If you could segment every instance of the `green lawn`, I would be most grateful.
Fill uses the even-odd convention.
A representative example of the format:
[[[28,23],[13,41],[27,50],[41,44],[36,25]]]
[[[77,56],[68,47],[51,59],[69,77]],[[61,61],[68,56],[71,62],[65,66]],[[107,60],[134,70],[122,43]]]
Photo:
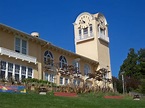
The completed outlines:
[[[4,93],[0,93],[0,108],[145,108],[145,100],[136,101],[131,99],[132,98],[118,99],[105,99],[100,96],[89,95],[85,95],[76,97],[56,97],[52,95],[47,95],[29,94],[18,94]]]

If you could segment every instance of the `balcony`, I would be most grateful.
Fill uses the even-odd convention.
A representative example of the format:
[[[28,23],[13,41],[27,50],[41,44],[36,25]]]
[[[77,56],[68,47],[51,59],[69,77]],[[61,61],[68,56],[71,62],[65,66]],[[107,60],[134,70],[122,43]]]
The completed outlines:
[[[35,63],[36,65],[37,61],[36,57],[34,57],[26,55],[19,53],[16,52],[5,48],[0,47],[0,54],[3,55],[4,55],[15,58],[15,59],[19,59],[23,61],[26,61],[30,63],[31,61],[31,63]]]
[[[105,35],[100,33],[98,37],[100,39],[108,43],[109,43],[109,37],[108,37]]]
[[[88,40],[94,39],[94,37],[92,33],[90,35],[86,34],[85,34],[82,36],[78,36],[76,40],[77,43],[80,42]]]

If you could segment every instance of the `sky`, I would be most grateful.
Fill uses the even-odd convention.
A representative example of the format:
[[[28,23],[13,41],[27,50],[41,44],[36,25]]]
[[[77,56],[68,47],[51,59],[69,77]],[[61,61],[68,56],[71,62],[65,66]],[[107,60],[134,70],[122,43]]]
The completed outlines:
[[[108,26],[110,42],[109,46],[110,48],[111,65],[112,71],[113,76],[117,77],[121,66],[128,53],[130,48],[134,48],[137,52],[141,48],[145,48],[145,0],[0,0],[0,23],[7,25],[27,33],[29,34],[35,31],[39,32],[40,38],[52,43],[53,44],[62,48],[70,51],[75,52],[74,39],[74,31],[73,24],[80,13],[84,12],[88,12],[94,14],[100,12],[105,16],[109,26]]]

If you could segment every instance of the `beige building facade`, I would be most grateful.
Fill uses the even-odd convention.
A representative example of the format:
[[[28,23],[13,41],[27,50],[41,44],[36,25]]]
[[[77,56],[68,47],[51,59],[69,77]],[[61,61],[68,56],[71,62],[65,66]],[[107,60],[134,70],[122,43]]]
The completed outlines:
[[[111,70],[110,59],[109,46],[109,42],[107,22],[104,16],[99,13],[95,14],[91,14],[86,12],[84,12],[77,17],[74,23],[74,33],[76,53],[71,52],[54,45],[47,41],[40,38],[39,33],[35,32],[28,34],[8,26],[0,23],[0,64],[1,68],[0,73],[0,79],[4,79],[8,80],[13,77],[16,81],[21,81],[26,78],[34,78],[46,80],[50,82],[56,83],[58,85],[66,85],[71,83],[78,86],[85,84],[90,87],[94,86],[98,86],[103,87],[104,85],[104,79],[112,79]],[[102,80],[97,80],[97,73],[104,69],[107,72],[99,74]],[[112,82],[107,85],[112,89]],[[90,77],[90,75],[94,75],[96,77]]]

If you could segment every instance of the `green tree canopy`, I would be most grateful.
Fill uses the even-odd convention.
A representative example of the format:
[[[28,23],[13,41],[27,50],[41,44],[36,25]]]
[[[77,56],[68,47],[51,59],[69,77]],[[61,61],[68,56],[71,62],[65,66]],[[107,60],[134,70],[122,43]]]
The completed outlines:
[[[140,73],[145,80],[145,49],[140,49],[138,52],[138,68]]]
[[[135,52],[136,51],[132,48],[128,50],[130,51],[129,52],[126,59],[124,60],[122,65],[120,66],[120,70],[118,75],[119,77],[119,79],[121,79],[121,75],[123,71],[125,73],[123,73],[125,80],[126,86],[126,90],[129,91],[133,89],[138,89],[140,85],[140,89],[141,88],[143,89],[140,91],[144,91],[144,87],[145,88],[142,83],[143,81],[144,83],[145,77],[145,48],[141,48],[139,51]]]
[[[138,55],[132,47],[129,51],[129,52],[126,59],[124,61],[120,68],[119,75],[120,77],[121,72],[124,72],[124,75],[130,77],[138,77],[137,74],[139,73],[138,68],[137,62],[138,64],[137,60],[138,62]]]

